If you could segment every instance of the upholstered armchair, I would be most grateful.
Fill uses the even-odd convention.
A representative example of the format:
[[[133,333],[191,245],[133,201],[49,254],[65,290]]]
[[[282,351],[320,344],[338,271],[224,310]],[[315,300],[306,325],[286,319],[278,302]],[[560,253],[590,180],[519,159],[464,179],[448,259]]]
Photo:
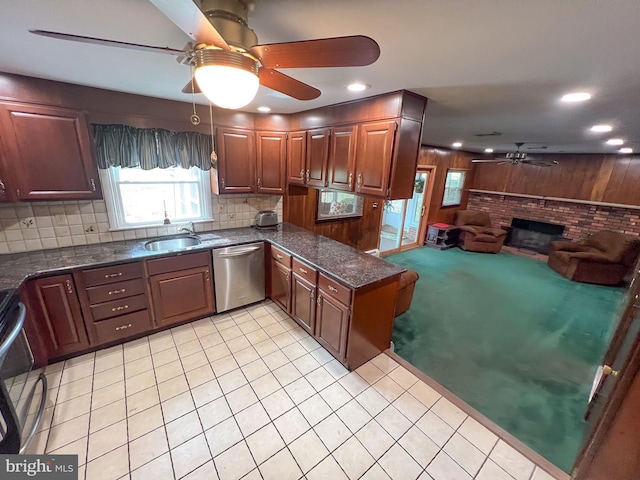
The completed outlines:
[[[555,241],[551,243],[548,260],[548,266],[568,279],[580,282],[608,285],[615,285],[621,283],[637,261],[640,254],[640,237],[605,230],[590,235],[581,243]]]
[[[459,231],[458,246],[465,250],[477,252],[499,253],[505,240],[507,231],[499,228],[492,228],[490,218],[488,212],[469,210],[458,210],[455,215],[454,223]]]

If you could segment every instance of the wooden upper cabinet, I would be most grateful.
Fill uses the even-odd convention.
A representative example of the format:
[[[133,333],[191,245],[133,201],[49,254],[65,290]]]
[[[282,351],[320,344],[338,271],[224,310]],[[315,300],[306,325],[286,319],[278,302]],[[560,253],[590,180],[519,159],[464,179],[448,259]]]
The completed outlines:
[[[39,335],[44,342],[49,358],[54,358],[80,351],[89,347],[89,343],[78,297],[76,293],[73,278],[70,274],[67,274],[33,280],[31,288],[37,311],[33,315]]]
[[[398,125],[395,121],[367,123],[360,126],[359,130],[356,157],[356,193],[375,196],[386,197],[388,193],[391,166],[393,160],[395,132]]]
[[[253,131],[225,127],[217,129],[218,173],[219,189],[220,193],[255,193],[255,168],[256,164],[255,141],[255,135]]]
[[[4,163],[3,170],[7,177],[2,179],[7,191],[6,195],[20,201],[49,200],[94,199],[102,198],[96,165],[93,155],[92,139],[84,113],[80,111],[62,108],[18,103],[0,103],[0,135],[4,152],[2,159]]]
[[[281,195],[285,193],[286,157],[286,134],[281,132],[262,132],[258,131],[256,134],[257,159],[256,166],[256,177],[257,193],[272,194]]]
[[[287,175],[288,183],[299,185],[306,185],[306,146],[307,136],[306,131],[298,131],[288,133],[287,148],[287,167],[288,171]]]
[[[306,184],[309,186],[322,187],[327,187],[326,179],[327,165],[328,163],[330,128],[307,130],[306,163],[307,170],[306,172],[307,180]]]
[[[355,186],[356,141],[357,125],[352,125],[332,129],[329,158],[328,161],[328,188],[347,191],[353,191]]]

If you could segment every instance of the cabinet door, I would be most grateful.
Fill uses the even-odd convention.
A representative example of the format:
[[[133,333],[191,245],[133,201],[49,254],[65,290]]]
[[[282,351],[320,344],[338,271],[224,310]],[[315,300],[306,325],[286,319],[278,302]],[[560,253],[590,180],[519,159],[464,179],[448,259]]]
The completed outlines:
[[[287,147],[287,157],[288,179],[288,183],[299,185],[306,185],[306,140],[307,136],[305,131],[300,131],[298,132],[291,132],[288,134]]]
[[[168,325],[185,320],[197,318],[208,314],[212,314],[214,310],[213,291],[209,266],[198,267],[149,277],[152,295],[152,302],[156,320],[158,326]]]
[[[356,193],[375,196],[386,197],[389,186],[390,173],[393,155],[394,138],[397,125],[395,121],[362,124],[359,129],[356,157]]]
[[[255,137],[252,131],[229,128],[219,128],[217,133],[218,165],[218,176],[220,193],[255,193],[255,167],[256,163],[255,146]]]
[[[356,139],[357,125],[338,128],[334,128],[332,131],[328,164],[328,187],[336,190],[353,191],[355,184],[355,167]]]
[[[330,129],[316,129],[307,132],[307,169],[306,173],[308,186],[326,187],[326,175],[328,159]]]
[[[256,175],[257,193],[274,194],[281,195],[285,193],[286,157],[286,134],[278,132],[256,132],[257,148],[257,161],[256,165],[257,171]]]
[[[316,313],[316,328],[315,335],[317,340],[331,353],[337,358],[341,360],[345,358],[349,316],[349,308],[322,290],[318,290]]]
[[[315,328],[315,298],[316,286],[295,273],[292,276],[291,313],[295,320],[309,333],[313,336]]]
[[[286,312],[290,312],[291,286],[290,269],[273,260],[271,263],[271,299],[280,305]]]
[[[90,347],[78,297],[76,293],[72,276],[69,274],[33,280],[33,288],[38,310],[34,315],[39,333],[44,339],[49,358],[54,358],[76,352]]]
[[[93,156],[92,141],[84,114],[79,111],[53,107],[4,103],[0,105],[0,114],[3,142],[3,146],[6,150],[4,172],[8,173],[13,182],[5,184],[7,188],[11,187],[17,199],[26,201],[45,200],[102,199],[97,173],[97,169]]]

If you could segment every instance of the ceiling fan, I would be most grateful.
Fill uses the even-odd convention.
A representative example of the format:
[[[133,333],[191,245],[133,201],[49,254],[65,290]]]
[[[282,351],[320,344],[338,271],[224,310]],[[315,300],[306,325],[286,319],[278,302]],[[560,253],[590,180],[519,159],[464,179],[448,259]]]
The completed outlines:
[[[525,142],[516,142],[515,144],[517,148],[515,152],[507,152],[503,158],[496,158],[490,159],[476,158],[472,159],[472,163],[495,163],[499,165],[504,164],[509,164],[513,165],[524,164],[547,167],[550,166],[558,165],[558,162],[554,160],[542,160],[534,158],[530,158],[526,152],[520,152],[520,149]]]
[[[248,12],[254,4],[247,0],[201,0],[199,7],[193,0],[150,0],[161,12],[171,20],[194,41],[182,49],[146,45],[43,30],[29,30],[34,34],[66,40],[175,55],[179,62],[191,66],[194,72],[192,79],[183,89],[184,93],[203,93],[215,104],[224,108],[241,108],[253,100],[260,84],[299,100],[311,100],[320,96],[320,90],[286,75],[274,69],[366,66],[375,62],[380,54],[379,45],[371,38],[358,35],[282,43],[259,45],[256,33],[247,25]]]

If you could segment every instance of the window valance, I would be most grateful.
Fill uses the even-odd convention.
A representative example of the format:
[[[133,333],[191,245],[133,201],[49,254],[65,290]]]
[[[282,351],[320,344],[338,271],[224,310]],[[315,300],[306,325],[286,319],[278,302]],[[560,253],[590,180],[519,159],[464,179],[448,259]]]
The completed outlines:
[[[209,170],[211,166],[211,156],[212,146],[210,136],[195,132],[175,132],[158,128],[139,128],[118,124],[92,124],[98,167],[103,170],[113,166],[128,167],[139,167],[146,170],[157,168],[179,167],[186,168],[197,167],[203,170]]]

